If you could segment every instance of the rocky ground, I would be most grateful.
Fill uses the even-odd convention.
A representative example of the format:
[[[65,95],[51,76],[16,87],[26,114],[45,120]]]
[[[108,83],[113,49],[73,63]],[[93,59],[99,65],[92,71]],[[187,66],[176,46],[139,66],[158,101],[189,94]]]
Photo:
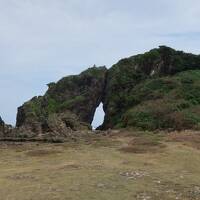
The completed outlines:
[[[1,142],[0,147],[0,200],[78,200],[82,199],[93,200],[122,200],[120,199],[135,200],[200,200],[200,133],[187,131],[183,132],[161,133],[126,131],[111,131],[96,135],[89,133],[81,134],[66,142],[58,144],[54,143],[28,142],[24,143],[18,142]]]

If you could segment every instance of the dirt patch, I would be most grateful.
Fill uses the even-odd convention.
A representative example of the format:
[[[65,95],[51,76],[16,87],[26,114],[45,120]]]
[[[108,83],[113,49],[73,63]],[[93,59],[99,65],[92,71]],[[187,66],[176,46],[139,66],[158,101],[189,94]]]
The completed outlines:
[[[59,150],[47,149],[39,149],[37,150],[32,150],[27,152],[26,155],[31,156],[47,156],[53,154],[58,154],[63,152]]]
[[[167,142],[179,142],[183,143],[183,144],[200,150],[200,132],[188,131],[184,131],[186,132],[182,132],[180,133],[178,132],[174,132],[167,135]]]
[[[61,170],[67,170],[80,169],[81,167],[82,166],[74,163],[70,163],[72,164],[64,164],[64,165],[59,167],[58,169]]]
[[[130,141],[127,145],[127,146],[121,148],[120,151],[127,153],[154,153],[163,151],[163,149],[167,146],[161,142],[159,138],[155,137],[146,136],[142,136],[140,137],[136,137]]]

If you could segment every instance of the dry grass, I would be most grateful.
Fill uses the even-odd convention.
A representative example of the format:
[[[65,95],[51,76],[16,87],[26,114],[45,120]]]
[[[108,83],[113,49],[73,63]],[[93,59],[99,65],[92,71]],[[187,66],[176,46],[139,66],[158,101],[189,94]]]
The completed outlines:
[[[200,132],[189,131],[186,131],[182,132],[173,132],[169,134],[168,133],[167,141],[175,142],[179,142],[183,143],[183,144],[188,146],[193,147],[200,150]]]
[[[47,155],[62,153],[62,151],[55,150],[51,149],[40,149],[38,150],[32,150],[27,152],[26,154],[29,156],[49,156]]]
[[[184,145],[185,141],[173,134],[164,136],[149,134],[136,134],[131,132],[122,136],[118,134],[114,134],[111,136],[94,136],[90,138],[81,138],[75,142],[69,142],[62,144],[32,143],[1,143],[0,160],[0,200],[80,200],[84,199],[91,200],[102,200],[106,199],[113,200],[119,200],[123,199],[132,200],[173,200],[177,199],[184,200],[200,200],[200,150],[189,145]],[[135,147],[128,153],[123,150],[118,150],[128,146]],[[191,141],[195,141],[194,136],[186,136],[192,138]]]
[[[156,136],[150,135],[151,136],[146,135],[142,135],[142,136],[135,137],[135,138],[130,140],[130,142],[128,142],[128,144],[120,149],[122,152],[131,153],[159,153],[163,152],[163,151],[166,146],[166,145],[161,142],[159,137],[155,135]]]

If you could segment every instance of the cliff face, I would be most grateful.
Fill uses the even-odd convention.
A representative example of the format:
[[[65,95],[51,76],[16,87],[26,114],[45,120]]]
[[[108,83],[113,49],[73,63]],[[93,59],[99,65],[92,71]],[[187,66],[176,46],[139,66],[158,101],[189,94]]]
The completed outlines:
[[[80,121],[90,124],[92,123],[94,114],[97,107],[98,107],[102,100],[104,92],[106,77],[107,71],[106,67],[93,67],[83,72],[77,76],[70,76],[62,79],[56,84],[51,84],[48,91],[47,90],[46,97],[48,98],[48,102],[52,103],[53,112],[62,112],[66,110],[69,110],[74,113],[79,117]]]
[[[200,122],[200,118],[198,114],[200,93],[199,92],[200,86],[199,82],[200,78],[200,56],[185,53],[181,51],[176,51],[168,47],[162,46],[160,48],[152,50],[146,53],[128,58],[120,61],[109,69],[106,88],[106,94],[104,100],[104,109],[106,114],[104,123],[101,128],[106,129],[116,127],[126,127],[128,126],[147,129],[171,128],[175,129],[194,128]]]
[[[35,97],[26,103],[18,109],[17,120],[17,127],[21,128],[23,127],[37,133],[54,132],[63,134],[70,130],[75,130],[88,129],[93,119],[96,108],[102,101],[105,113],[105,119],[103,125],[98,128],[102,129],[128,127],[133,127],[151,130],[158,129],[175,129],[200,128],[200,56],[177,51],[168,47],[162,46],[146,53],[123,59],[113,66],[108,70],[104,67],[96,67],[90,68],[79,75],[66,77],[55,83],[50,83],[49,88],[45,95],[41,97]]]
[[[69,76],[62,79],[56,83],[49,83],[49,88],[45,95],[40,97],[35,97],[26,103],[22,106],[18,108],[17,121],[17,127],[23,127],[37,133],[52,132],[60,132],[64,133],[70,130],[90,129],[90,125],[92,122],[95,111],[98,106],[102,100],[104,91],[107,69],[104,67],[93,67],[83,72],[79,75],[73,76]]]

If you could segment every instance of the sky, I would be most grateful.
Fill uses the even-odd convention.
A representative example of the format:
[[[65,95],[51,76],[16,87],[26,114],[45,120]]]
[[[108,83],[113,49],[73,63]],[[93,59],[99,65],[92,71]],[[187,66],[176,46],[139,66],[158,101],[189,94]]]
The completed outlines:
[[[200,0],[104,0],[0,0],[0,89],[1,93],[0,100],[0,114],[7,123],[15,124],[17,108],[26,101],[35,96],[44,94],[47,88],[46,84],[53,81],[56,81],[65,76],[73,74],[77,74],[95,64],[99,66],[105,65],[109,68],[115,63],[122,58],[141,53],[161,45],[166,45],[179,50],[200,54]],[[99,125],[103,119],[103,112],[99,110],[95,118],[94,126]]]

